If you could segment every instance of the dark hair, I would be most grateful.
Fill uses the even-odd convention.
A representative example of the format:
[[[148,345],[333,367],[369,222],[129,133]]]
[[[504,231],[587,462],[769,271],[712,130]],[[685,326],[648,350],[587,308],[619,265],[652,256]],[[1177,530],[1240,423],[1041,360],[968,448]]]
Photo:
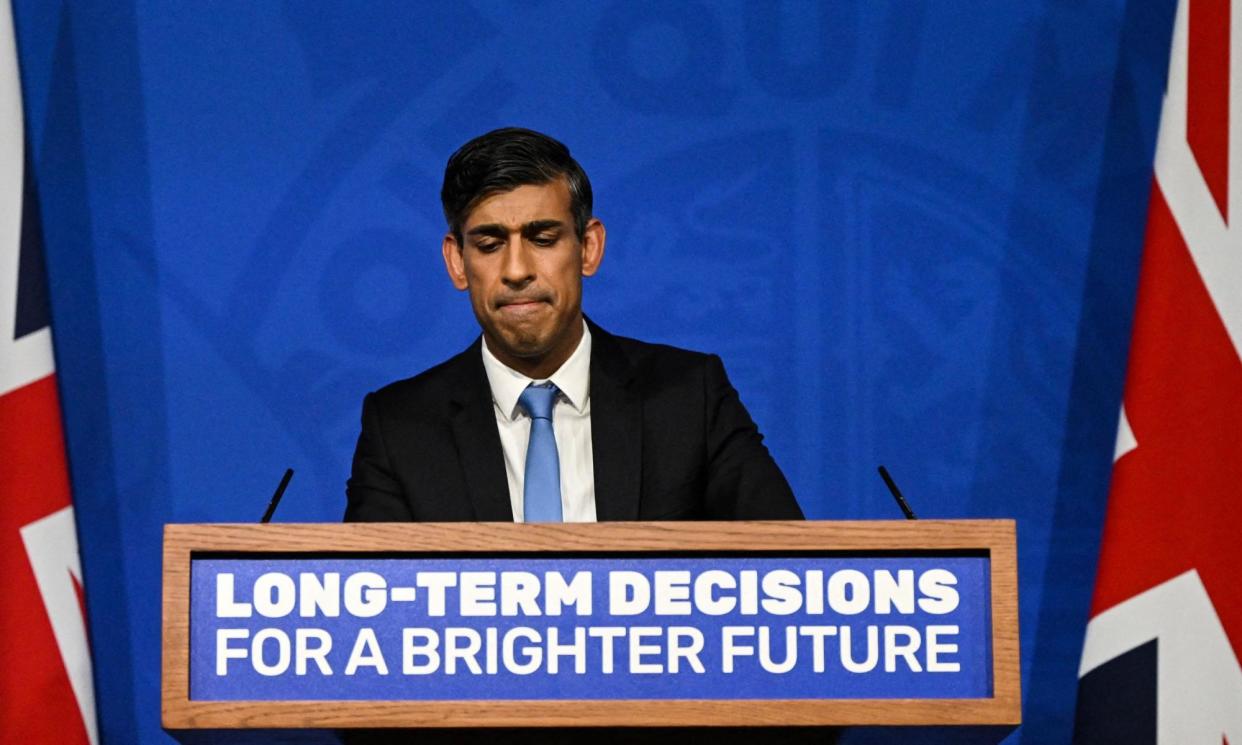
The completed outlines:
[[[570,196],[570,208],[578,240],[584,239],[587,224],[592,215],[592,191],[588,177],[565,145],[546,135],[527,129],[510,127],[494,130],[471,140],[459,148],[447,161],[441,193],[442,205],[449,229],[460,244],[462,240],[461,229],[468,214],[480,201],[494,194],[510,191],[524,185],[549,183],[559,178],[565,178]]]

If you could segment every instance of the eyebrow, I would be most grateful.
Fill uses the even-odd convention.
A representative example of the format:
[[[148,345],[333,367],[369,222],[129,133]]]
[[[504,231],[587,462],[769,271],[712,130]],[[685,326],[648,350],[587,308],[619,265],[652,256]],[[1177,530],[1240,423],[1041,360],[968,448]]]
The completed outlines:
[[[552,219],[541,219],[531,221],[520,226],[520,233],[525,236],[532,236],[548,230],[557,229],[564,229],[565,225],[563,221]],[[466,235],[472,237],[481,236],[503,238],[508,235],[508,231],[503,225],[496,223],[490,223],[477,226],[467,231]]]

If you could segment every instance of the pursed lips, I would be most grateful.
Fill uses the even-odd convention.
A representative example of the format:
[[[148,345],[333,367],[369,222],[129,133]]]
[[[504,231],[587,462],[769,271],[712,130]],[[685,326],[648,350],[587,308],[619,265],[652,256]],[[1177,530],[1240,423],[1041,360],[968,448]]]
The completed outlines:
[[[532,312],[549,302],[548,298],[540,297],[531,297],[529,298],[515,298],[499,301],[497,307],[499,311],[514,314],[522,314]]]

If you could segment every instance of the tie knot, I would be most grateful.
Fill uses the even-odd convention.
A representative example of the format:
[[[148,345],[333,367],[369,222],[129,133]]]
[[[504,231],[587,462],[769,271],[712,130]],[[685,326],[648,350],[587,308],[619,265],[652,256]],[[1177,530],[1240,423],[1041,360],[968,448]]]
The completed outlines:
[[[553,406],[559,390],[556,386],[549,382],[542,385],[530,384],[522,393],[519,398],[519,404],[532,419],[544,419],[551,420]]]

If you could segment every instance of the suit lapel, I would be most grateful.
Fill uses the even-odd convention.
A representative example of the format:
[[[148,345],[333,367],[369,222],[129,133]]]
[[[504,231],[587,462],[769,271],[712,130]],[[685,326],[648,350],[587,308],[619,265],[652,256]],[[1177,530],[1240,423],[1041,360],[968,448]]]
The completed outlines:
[[[642,401],[631,385],[632,371],[629,361],[613,337],[588,320],[592,335],[592,351],[590,369],[591,422],[594,478],[597,519],[601,521],[638,520],[641,479],[642,417]]]
[[[513,522],[513,517],[502,449],[497,428],[490,389],[482,361],[480,341],[477,341],[460,356],[460,368],[456,373],[457,384],[453,392],[454,411],[451,417],[451,424],[457,450],[463,470],[469,498],[474,510],[476,520],[486,522]]]

